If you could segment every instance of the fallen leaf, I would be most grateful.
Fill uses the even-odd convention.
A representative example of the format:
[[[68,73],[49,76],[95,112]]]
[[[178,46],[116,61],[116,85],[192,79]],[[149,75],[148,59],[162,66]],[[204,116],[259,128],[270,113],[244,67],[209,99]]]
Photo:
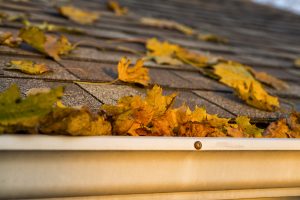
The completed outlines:
[[[39,51],[51,57],[56,60],[60,60],[60,55],[64,55],[67,54],[76,47],[76,45],[72,45],[65,36],[62,36],[58,38],[54,36],[50,35],[46,35],[44,32],[37,27],[31,26],[32,27],[27,27],[20,30],[19,37],[23,39],[26,43],[34,48]]]
[[[211,34],[198,34],[198,39],[205,41],[217,43],[227,44],[228,42],[229,41],[225,38],[217,35]]]
[[[39,127],[39,131],[44,134],[62,134],[76,136],[82,136],[111,135],[111,124],[102,116],[92,114],[88,109],[83,107],[79,108],[65,107],[55,107],[46,117],[42,119]]]
[[[21,97],[20,91],[16,85],[13,85],[5,91],[0,94],[0,132],[4,133],[22,131],[28,131],[35,132],[40,120],[44,117],[51,112],[53,105],[62,97],[63,93],[63,87],[59,87],[51,90],[47,93],[40,93],[35,95],[31,95],[23,99]]]
[[[13,60],[8,63],[6,68],[3,69],[10,70],[17,70],[27,74],[36,75],[37,75],[52,71],[52,70],[47,67],[44,63],[41,63],[39,64],[33,61],[27,60]]]
[[[295,138],[300,138],[300,112],[292,112],[288,118],[287,119],[287,123],[290,129],[289,136]]]
[[[240,129],[241,128],[243,132],[243,133],[249,136],[250,137],[262,137],[262,134],[264,130],[259,128],[254,125],[250,124],[250,119],[248,117],[244,116],[240,116],[236,118],[236,122]]]
[[[100,17],[100,13],[99,12],[95,12],[84,10],[82,10],[73,6],[69,5],[70,6],[62,6],[58,8],[59,12],[64,16],[77,23],[82,24],[91,24],[95,22]]]
[[[288,138],[289,132],[289,128],[286,123],[286,119],[280,119],[279,121],[273,122],[268,126],[264,132],[264,136],[270,138]]]
[[[162,28],[173,29],[183,33],[187,35],[192,35],[196,32],[193,29],[187,26],[171,20],[161,19],[152,18],[148,17],[142,17],[140,20],[141,23],[146,25],[151,26]]]
[[[0,12],[0,24],[4,22],[13,22],[26,20],[28,16],[25,14],[11,14],[4,12]]]
[[[120,5],[117,1],[111,0],[109,0],[107,3],[107,7],[115,13],[115,15],[120,16],[127,15],[128,13],[128,8],[120,6]]]
[[[67,26],[63,26],[47,23],[49,22],[44,22],[40,24],[33,24],[27,20],[26,20],[22,23],[24,23],[26,27],[34,26],[39,28],[41,30],[48,32],[63,32],[73,34],[85,34],[85,31],[79,28],[71,27]]]
[[[238,96],[248,104],[255,107],[260,109],[269,111],[273,111],[279,108],[279,103],[278,98],[270,95],[266,92],[259,82],[255,80],[251,73],[248,71],[246,67],[239,63],[229,62],[225,63],[220,63],[213,66],[214,70],[214,73],[220,77],[219,81],[230,87],[234,89]]]
[[[149,83],[150,78],[148,74],[149,72],[147,68],[144,68],[142,59],[138,60],[137,60],[136,64],[132,67],[129,67],[130,63],[130,59],[129,61],[126,57],[122,57],[118,64],[118,79],[125,82],[133,83],[137,83],[142,85],[147,86]]]
[[[281,80],[268,74],[264,72],[258,72],[251,68],[248,68],[248,69],[253,75],[257,80],[270,86],[271,86],[277,90],[285,90],[289,88],[288,84]]]
[[[208,55],[206,55],[190,51],[184,48],[178,48],[176,52],[176,55],[178,59],[187,64],[197,67],[203,67],[210,66],[217,63],[219,59],[219,58],[214,56]]]
[[[0,45],[5,45],[11,47],[17,47],[21,44],[22,40],[22,39],[18,37],[14,37],[12,33],[10,32],[0,32]]]
[[[171,44],[165,41],[166,42],[160,42],[155,38],[150,38],[152,39],[148,39],[146,43],[146,47],[148,51],[147,54],[147,58],[155,60],[156,63],[161,64],[181,65],[183,63],[175,57],[176,53],[179,48],[179,46],[177,45]]]

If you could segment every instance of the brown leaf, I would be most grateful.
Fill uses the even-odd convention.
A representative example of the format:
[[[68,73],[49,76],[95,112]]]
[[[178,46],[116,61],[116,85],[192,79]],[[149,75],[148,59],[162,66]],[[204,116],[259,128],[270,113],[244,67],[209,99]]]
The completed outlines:
[[[229,41],[225,38],[217,35],[211,34],[198,34],[198,39],[205,41],[217,43],[227,44],[228,42]]]
[[[258,72],[251,68],[247,69],[252,73],[257,80],[261,82],[271,86],[277,90],[285,90],[289,88],[289,85],[283,81],[264,72]]]
[[[18,37],[14,37],[12,33],[10,32],[0,32],[0,45],[5,45],[11,47],[17,47],[21,44],[22,40],[22,39]]]
[[[151,26],[162,28],[173,29],[183,33],[187,35],[192,35],[196,32],[193,29],[187,26],[171,20],[161,19],[152,18],[148,17],[142,17],[140,20],[141,23],[146,25]]]

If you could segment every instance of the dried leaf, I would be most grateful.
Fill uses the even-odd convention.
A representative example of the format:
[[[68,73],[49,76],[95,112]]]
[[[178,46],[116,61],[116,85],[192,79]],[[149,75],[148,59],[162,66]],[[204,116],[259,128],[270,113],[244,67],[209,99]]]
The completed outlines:
[[[43,31],[36,27],[32,26],[33,27],[29,27],[21,29],[19,36],[20,37],[28,44],[37,50],[51,57],[56,60],[60,60],[60,55],[64,55],[69,53],[70,51],[74,49],[76,45],[72,45],[68,40],[66,37],[62,36],[59,38],[50,35],[46,35]]]
[[[281,119],[279,120],[271,123],[264,132],[264,136],[266,137],[277,138],[288,138],[289,132],[289,128],[286,123],[286,119]]]
[[[183,33],[187,35],[192,35],[196,32],[193,29],[187,26],[171,20],[162,19],[158,19],[147,17],[142,17],[140,20],[141,23],[147,25],[162,28],[173,29]]]
[[[142,85],[147,86],[149,83],[150,78],[148,74],[148,69],[143,67],[143,62],[141,59],[136,62],[135,66],[129,68],[130,62],[126,57],[123,57],[118,64],[118,79],[125,82],[133,83],[137,83]]]
[[[0,45],[5,45],[11,47],[18,47],[22,41],[22,39],[18,37],[14,37],[12,33],[10,32],[0,32]]]
[[[52,110],[53,111],[49,114],[41,121],[39,129],[40,132],[46,134],[63,134],[75,136],[86,136],[107,135],[111,135],[111,124],[102,117],[104,116],[94,115],[87,109],[83,107],[81,108],[62,107],[57,107]]]
[[[58,8],[59,12],[64,16],[77,23],[82,24],[91,24],[95,22],[100,16],[100,14],[99,12],[95,12],[82,10],[73,6],[69,5],[70,6],[62,6]]]
[[[239,127],[240,128],[241,128],[244,133],[245,134],[251,137],[262,137],[262,134],[264,130],[259,128],[254,125],[250,124],[250,119],[248,117],[244,116],[240,116],[236,118],[236,122]]]
[[[34,26],[39,28],[41,30],[48,32],[63,32],[73,34],[85,34],[85,31],[79,28],[71,27],[67,26],[63,26],[47,23],[49,22],[44,22],[41,24],[33,24],[27,20],[26,20],[22,23],[24,23],[26,27]]]
[[[281,80],[268,74],[264,72],[258,72],[251,68],[247,69],[252,73],[257,80],[261,82],[271,86],[277,90],[285,90],[289,88],[288,84]]]
[[[246,68],[246,67],[238,63],[230,62],[225,63],[220,63],[213,66],[214,70],[214,73],[220,77],[219,81],[233,88],[236,92],[238,96],[248,104],[255,107],[260,109],[269,111],[273,111],[279,108],[279,103],[278,98],[270,95],[266,92],[259,82],[257,82],[251,74]]]
[[[6,68],[3,69],[10,70],[17,70],[27,74],[36,75],[37,75],[52,71],[52,70],[47,67],[44,63],[41,63],[39,64],[33,61],[27,60],[13,60],[8,63]]]
[[[214,56],[206,55],[198,53],[192,52],[184,48],[178,48],[176,52],[176,56],[183,62],[196,67],[201,67],[212,66],[210,65],[215,64],[218,62],[219,58]]]
[[[161,64],[181,65],[183,63],[174,56],[177,54],[174,54],[178,51],[179,47],[178,45],[171,44],[167,42],[159,42],[156,38],[152,38],[147,40],[146,47],[148,51],[147,53],[147,57],[151,59],[155,60],[156,63]]]
[[[26,20],[28,16],[25,14],[9,14],[4,12],[0,12],[0,25],[3,22],[10,22],[21,21]]]
[[[107,3],[107,5],[108,9],[112,10],[115,14],[115,15],[120,16],[127,15],[128,13],[128,8],[120,6],[120,4],[116,1],[112,0],[109,0]]]
[[[217,43],[227,44],[228,42],[229,41],[225,38],[217,35],[211,34],[198,34],[198,39],[205,41]]]
[[[47,93],[40,93],[35,95],[31,95],[22,100],[20,92],[16,85],[12,85],[12,86],[2,93],[0,93],[0,132],[15,132],[25,130],[30,131],[34,131],[38,124],[41,119],[51,112],[54,103],[56,103],[63,94],[63,88],[59,87],[51,90]]]

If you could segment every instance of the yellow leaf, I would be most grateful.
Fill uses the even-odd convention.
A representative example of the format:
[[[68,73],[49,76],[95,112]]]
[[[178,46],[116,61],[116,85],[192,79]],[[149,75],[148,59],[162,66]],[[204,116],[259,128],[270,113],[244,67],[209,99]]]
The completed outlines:
[[[122,57],[118,64],[118,79],[122,81],[132,83],[137,83],[146,86],[149,84],[150,78],[148,74],[148,69],[143,67],[143,62],[141,59],[136,62],[135,66],[131,67],[132,68],[129,67],[130,63],[130,59],[129,61],[126,57]]]
[[[278,98],[270,95],[266,92],[259,82],[257,82],[251,74],[251,73],[247,71],[246,67],[238,63],[230,62],[225,63],[220,63],[214,66],[214,73],[220,77],[220,82],[225,84],[234,89],[239,97],[243,100],[250,105],[260,109],[269,111],[273,111],[279,108],[279,103]]]
[[[70,43],[66,37],[62,36],[59,38],[50,35],[46,35],[43,31],[36,27],[33,26],[31,27],[24,28],[20,30],[19,37],[20,37],[28,44],[39,51],[55,59],[56,60],[60,60],[60,55],[64,55],[69,53],[69,52],[75,48],[75,46]]]
[[[271,86],[277,90],[285,90],[289,88],[289,85],[283,81],[264,72],[258,72],[251,68],[247,69],[252,73],[257,80],[261,82]]]
[[[229,42],[228,41],[226,38],[216,35],[212,34],[198,34],[198,39],[205,41],[217,43],[221,43],[225,44]]]
[[[273,122],[268,126],[264,132],[264,136],[266,137],[277,138],[288,138],[289,132],[289,127],[287,126],[286,119],[280,119],[279,121]]]
[[[40,132],[46,134],[63,134],[75,136],[84,136],[107,135],[111,135],[111,124],[102,117],[104,116],[94,115],[85,108],[81,108],[77,109],[78,108],[64,107],[56,107],[53,111],[44,118],[41,122],[39,129]]]
[[[156,63],[161,64],[181,65],[183,63],[174,56],[177,54],[174,54],[178,51],[179,47],[178,45],[171,44],[167,42],[159,42],[156,38],[152,38],[147,40],[146,47],[148,51],[147,53],[147,57],[152,59],[155,60]]]
[[[107,7],[115,13],[115,15],[120,16],[127,15],[128,11],[128,8],[120,6],[120,5],[117,1],[111,0],[109,0],[107,3]]]
[[[17,70],[27,74],[36,75],[37,75],[52,71],[52,70],[47,67],[44,63],[41,63],[39,64],[33,61],[27,60],[14,60],[10,61],[5,69],[10,70]]]
[[[11,47],[18,47],[22,41],[22,39],[18,37],[14,37],[12,33],[10,32],[0,32],[0,45],[5,45]]]
[[[263,129],[261,129],[257,127],[254,125],[250,124],[250,119],[248,117],[244,116],[240,116],[236,118],[236,122],[239,127],[243,130],[243,132],[249,136],[260,137],[262,137]]]
[[[142,17],[140,20],[141,23],[147,25],[161,28],[174,29],[187,35],[192,35],[196,32],[193,29],[187,26],[171,20],[162,19],[158,19],[147,17]]]
[[[62,6],[58,8],[60,13],[64,16],[77,23],[82,24],[91,24],[97,20],[100,16],[100,14],[99,12],[95,12],[82,10],[73,6],[69,6]]]

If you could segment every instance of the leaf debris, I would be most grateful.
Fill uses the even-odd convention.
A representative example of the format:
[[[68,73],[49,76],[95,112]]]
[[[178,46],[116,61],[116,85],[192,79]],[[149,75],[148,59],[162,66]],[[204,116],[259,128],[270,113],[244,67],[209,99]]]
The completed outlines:
[[[17,70],[27,74],[35,75],[39,75],[44,73],[52,71],[52,70],[47,67],[44,63],[37,63],[33,61],[27,60],[11,60],[8,64],[7,62],[6,68],[3,69],[10,70]]]
[[[117,1],[113,0],[109,0],[107,3],[107,5],[108,9],[109,9],[115,13],[115,15],[120,16],[127,15],[128,13],[128,8],[126,7],[122,7]]]
[[[82,24],[91,24],[98,20],[100,16],[100,13],[98,12],[88,11],[82,10],[73,6],[69,5],[65,6],[62,6],[58,8],[58,11],[64,16],[77,23]]]

